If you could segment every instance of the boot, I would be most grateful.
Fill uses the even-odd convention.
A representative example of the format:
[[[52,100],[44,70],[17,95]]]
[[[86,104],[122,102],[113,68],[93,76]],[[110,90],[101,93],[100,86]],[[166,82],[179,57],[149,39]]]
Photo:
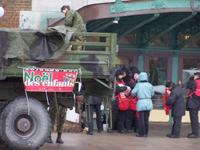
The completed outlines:
[[[122,130],[118,130],[118,132],[124,134],[128,132],[124,129],[120,129]]]
[[[58,133],[58,134],[57,138],[56,143],[61,144],[63,144],[64,143],[62,139],[61,138],[62,133]]]
[[[198,135],[196,134],[191,133],[187,135],[187,138],[198,138]]]
[[[48,143],[52,144],[53,142],[51,135],[47,138],[46,143]]]

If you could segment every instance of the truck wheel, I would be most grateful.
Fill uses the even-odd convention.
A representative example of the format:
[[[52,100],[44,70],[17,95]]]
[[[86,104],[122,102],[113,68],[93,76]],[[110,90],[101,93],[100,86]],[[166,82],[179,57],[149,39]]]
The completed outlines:
[[[47,138],[49,137],[51,128],[51,123],[49,115],[46,110],[45,108],[40,102],[33,98],[29,98],[30,113],[28,116],[28,112],[27,101],[25,97],[18,97],[12,102],[8,104],[2,112],[0,118],[1,131],[0,134],[2,140],[11,148],[23,150],[24,149],[28,150],[29,149],[34,150],[32,149],[37,149],[44,144]]]

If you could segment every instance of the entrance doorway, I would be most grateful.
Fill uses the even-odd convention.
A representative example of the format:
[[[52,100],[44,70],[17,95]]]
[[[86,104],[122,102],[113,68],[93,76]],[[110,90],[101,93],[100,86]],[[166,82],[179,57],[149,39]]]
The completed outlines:
[[[149,74],[149,80],[152,85],[165,85],[165,84],[167,80],[171,80],[171,59],[170,55],[162,54],[157,54],[153,53],[155,54],[146,54],[145,57],[145,69]]]

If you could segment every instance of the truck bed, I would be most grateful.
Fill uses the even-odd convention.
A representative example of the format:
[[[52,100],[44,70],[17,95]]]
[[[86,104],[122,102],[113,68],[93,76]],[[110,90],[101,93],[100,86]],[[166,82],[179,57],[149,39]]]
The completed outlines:
[[[70,41],[66,47],[60,51],[58,50],[51,56],[44,60],[34,60],[29,57],[19,58],[3,58],[6,62],[5,65],[1,65],[0,70],[0,79],[3,80],[8,77],[22,77],[22,69],[20,68],[34,66],[34,67],[49,68],[75,69],[80,69],[81,71],[80,75],[84,78],[93,78],[94,76],[101,79],[107,79],[110,75],[110,71],[115,65],[116,42],[116,34],[104,33],[99,33],[87,32],[85,33],[75,33],[85,37],[85,42],[78,42]],[[81,46],[83,50],[71,50],[70,46]]]

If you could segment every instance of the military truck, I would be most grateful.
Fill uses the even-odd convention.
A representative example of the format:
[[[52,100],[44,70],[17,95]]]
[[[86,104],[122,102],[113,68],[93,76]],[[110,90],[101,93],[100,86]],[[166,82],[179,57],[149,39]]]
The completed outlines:
[[[81,70],[78,75],[78,81],[83,83],[85,86],[85,95],[95,94],[103,96],[109,101],[112,95],[112,86],[111,86],[113,79],[111,76],[111,71],[115,64],[116,42],[116,35],[107,33],[90,33],[88,32],[84,33],[64,34],[58,31],[40,31],[26,30],[4,29],[0,29],[0,113],[0,136],[2,141],[8,146],[13,149],[37,149],[43,145],[50,133],[51,127],[51,121],[47,109],[47,102],[45,93],[41,92],[29,92],[25,94],[22,76],[22,68],[26,67],[49,68],[72,69],[77,69]],[[74,36],[74,34],[80,34],[85,37],[85,41],[81,42],[72,41],[68,40],[70,35]],[[55,97],[55,93],[48,93],[49,100],[58,100],[60,97]],[[75,51],[70,50],[70,46],[82,46],[82,51],[73,50]],[[61,96],[62,101],[68,100]],[[29,108],[30,113],[27,112]]]

